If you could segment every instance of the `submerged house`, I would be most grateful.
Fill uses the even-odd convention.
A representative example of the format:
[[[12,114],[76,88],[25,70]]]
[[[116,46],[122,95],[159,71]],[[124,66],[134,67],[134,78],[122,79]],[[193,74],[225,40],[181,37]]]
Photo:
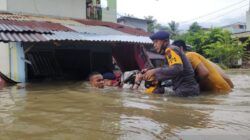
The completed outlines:
[[[116,0],[35,0],[0,0],[0,71],[3,76],[18,82],[23,82],[27,81],[47,78],[60,79],[76,79],[81,80],[86,78],[90,72],[96,71],[103,72],[112,70],[112,56],[116,60],[122,71],[140,69],[146,66],[145,59],[144,47],[152,46],[151,41],[148,37],[150,34],[144,31],[116,23]]]
[[[44,16],[39,16],[28,14],[21,14],[5,12],[0,12],[0,72],[12,80],[19,82],[48,78],[57,79],[71,79],[82,80],[86,78],[90,72],[96,71],[103,72],[111,71],[113,67],[112,64],[112,56],[115,58],[122,71],[144,68],[146,64],[146,59],[143,53],[143,48],[152,45],[151,41],[148,37],[149,33],[129,27],[110,22],[82,19]]]

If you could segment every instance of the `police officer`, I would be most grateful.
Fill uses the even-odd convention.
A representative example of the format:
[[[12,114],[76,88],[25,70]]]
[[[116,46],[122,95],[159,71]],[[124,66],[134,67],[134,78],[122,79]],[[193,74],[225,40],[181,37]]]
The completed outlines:
[[[160,54],[165,56],[165,58],[167,62],[168,67],[164,67],[147,70],[145,74],[144,73],[144,78],[145,80],[150,79],[150,78],[155,76],[155,77],[158,81],[162,81],[172,79],[173,85],[173,90],[176,96],[192,96],[199,95],[200,91],[199,90],[199,86],[195,79],[194,74],[194,72],[190,63],[185,55],[183,51],[181,51],[179,47],[174,46],[170,44],[169,37],[169,33],[164,31],[159,31],[150,36],[150,38],[153,42],[154,49]]]

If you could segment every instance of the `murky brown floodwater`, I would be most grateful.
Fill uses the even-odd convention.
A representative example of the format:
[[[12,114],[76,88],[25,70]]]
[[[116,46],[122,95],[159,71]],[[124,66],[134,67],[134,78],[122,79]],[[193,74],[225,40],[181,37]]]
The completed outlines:
[[[235,88],[233,92],[228,95],[202,95],[198,97],[185,98],[171,97],[160,95],[148,95],[143,93],[127,90],[115,89],[95,90],[88,88],[82,83],[67,82],[57,83],[29,84],[25,89],[19,89],[15,86],[0,90],[0,140],[7,140],[89,140],[102,139],[107,140],[126,139],[133,140],[142,139],[146,140],[165,139],[191,139],[237,139],[250,140],[250,72],[242,72],[230,72],[230,76],[235,84]]]

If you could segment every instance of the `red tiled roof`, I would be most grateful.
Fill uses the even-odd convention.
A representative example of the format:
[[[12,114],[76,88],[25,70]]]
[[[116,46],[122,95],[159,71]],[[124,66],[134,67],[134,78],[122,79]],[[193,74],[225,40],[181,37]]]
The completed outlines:
[[[137,29],[130,27],[118,24],[117,23],[107,22],[95,20],[86,20],[76,19],[72,19],[74,20],[81,23],[86,25],[101,26],[105,26],[119,31],[133,35],[145,36],[149,36],[151,33],[143,31],[144,30]]]

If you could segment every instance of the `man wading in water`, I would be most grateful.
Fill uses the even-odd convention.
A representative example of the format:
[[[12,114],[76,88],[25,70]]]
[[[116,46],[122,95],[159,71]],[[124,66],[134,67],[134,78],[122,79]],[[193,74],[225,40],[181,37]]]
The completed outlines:
[[[181,96],[194,96],[199,95],[200,91],[199,90],[199,86],[195,79],[193,69],[190,63],[185,55],[183,51],[181,51],[179,47],[174,46],[169,44],[169,33],[164,31],[160,31],[149,37],[153,41],[153,45],[158,54],[164,55],[167,62],[168,67],[157,68],[153,69],[147,70],[144,75],[144,79],[147,80],[152,79],[150,78],[155,77],[158,81],[162,81],[172,79],[173,85],[174,95]]]

